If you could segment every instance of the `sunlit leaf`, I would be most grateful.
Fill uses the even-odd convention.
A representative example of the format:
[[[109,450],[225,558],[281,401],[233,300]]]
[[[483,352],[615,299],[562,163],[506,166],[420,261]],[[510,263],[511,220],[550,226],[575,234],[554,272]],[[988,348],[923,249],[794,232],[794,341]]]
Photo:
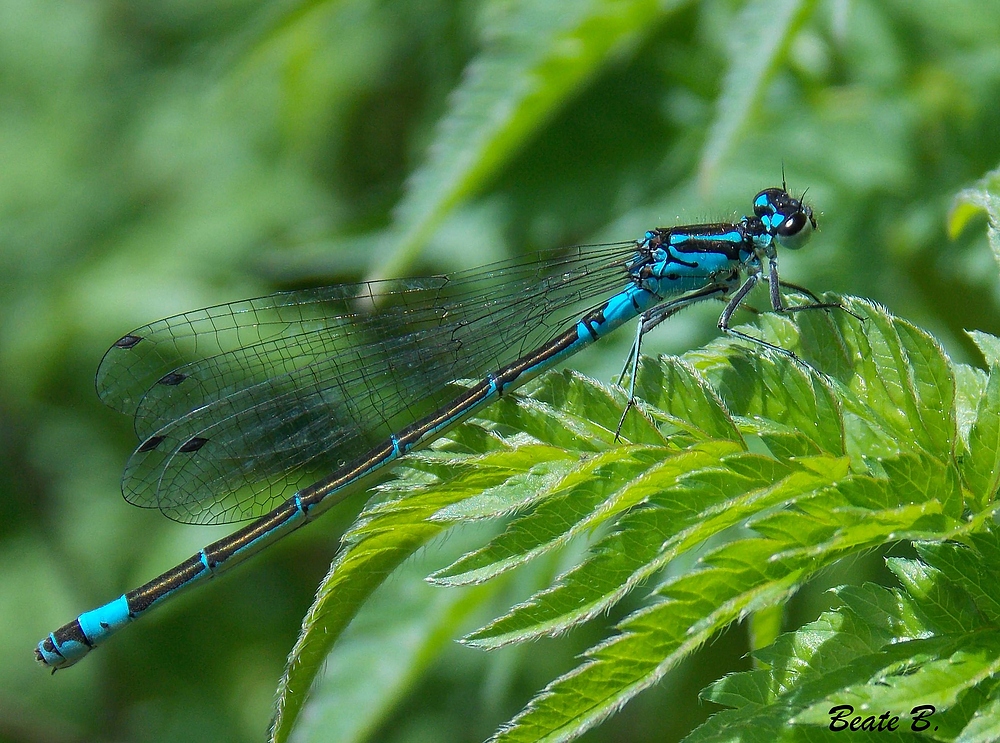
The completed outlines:
[[[572,0],[555,4],[523,1],[495,5],[496,18],[482,51],[467,67],[462,82],[451,92],[449,109],[438,123],[427,161],[410,178],[406,195],[396,210],[392,253],[378,265],[378,278],[401,274],[452,207],[476,193],[497,172],[526,140],[611,59],[630,49],[656,26],[655,20],[678,2],[654,0]]]

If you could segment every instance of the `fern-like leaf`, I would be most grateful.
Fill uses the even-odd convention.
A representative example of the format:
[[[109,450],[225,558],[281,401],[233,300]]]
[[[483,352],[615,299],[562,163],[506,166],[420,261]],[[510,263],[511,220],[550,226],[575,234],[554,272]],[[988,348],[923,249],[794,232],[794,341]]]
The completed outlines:
[[[950,361],[933,337],[868,302],[847,298],[844,311],[800,313],[793,318],[766,316],[745,331],[797,352],[810,366],[723,339],[682,358],[642,359],[635,385],[643,400],[615,438],[625,394],[570,372],[547,374],[518,395],[508,396],[409,465],[359,519],[311,611],[290,663],[276,730],[290,730],[323,659],[370,592],[403,559],[451,524],[507,517],[506,529],[433,574],[431,581],[444,586],[483,584],[583,538],[591,543],[583,559],[502,615],[466,636],[466,644],[486,649],[567,632],[618,605],[624,596],[638,593],[646,606],[623,617],[609,637],[586,653],[579,667],[550,683],[495,738],[504,741],[569,740],[602,721],[733,622],[779,605],[820,569],[892,541],[967,538],[987,520],[992,494],[982,481],[995,451],[990,391],[996,383]],[[941,610],[931,618],[906,605],[906,626],[916,640],[963,618],[955,592],[923,602]],[[941,701],[951,704],[992,677],[993,668],[983,648],[951,659],[964,664]],[[796,707],[785,700],[761,713],[776,725],[804,712],[823,695]],[[993,613],[986,584],[968,579],[960,590]],[[693,568],[675,569],[677,558],[699,557]],[[868,638],[868,656],[887,641]],[[913,572],[911,588],[931,580]],[[893,563],[902,576],[911,563]],[[966,435],[959,436],[959,406]]]
[[[1000,537],[993,531],[964,535],[957,541],[917,544],[918,559],[891,558],[887,561],[903,588],[891,589],[871,584],[836,589],[841,606],[795,632],[781,636],[772,646],[755,654],[763,669],[728,676],[703,692],[704,699],[735,708],[715,715],[686,739],[689,743],[713,741],[800,740],[825,730],[845,730],[855,720],[855,730],[878,730],[897,739],[924,739],[992,742],[1000,732],[997,718],[1000,663],[1000,607],[990,588],[1000,579]]]
[[[492,35],[484,41],[483,51],[468,65],[460,85],[451,94],[449,108],[440,121],[429,149],[428,159],[410,178],[406,195],[395,213],[395,236],[384,243],[395,245],[395,252],[379,263],[379,277],[400,275],[450,210],[478,191],[550,116],[571,99],[608,61],[633,46],[656,27],[655,20],[676,3],[653,0],[570,0],[558,3],[520,1],[496,4]]]

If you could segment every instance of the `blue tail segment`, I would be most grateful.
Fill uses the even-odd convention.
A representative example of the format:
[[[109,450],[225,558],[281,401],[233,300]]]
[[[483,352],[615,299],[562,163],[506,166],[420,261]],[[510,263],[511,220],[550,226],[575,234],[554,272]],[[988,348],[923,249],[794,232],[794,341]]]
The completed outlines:
[[[97,391],[106,404],[132,417],[140,441],[126,467],[121,488],[128,501],[186,523],[249,523],[144,585],[50,633],[36,648],[37,660],[54,670],[72,665],[120,629],[179,592],[224,572],[378,479],[387,465],[427,444],[486,405],[625,324],[639,319],[632,359],[637,362],[642,335],[683,307],[710,298],[728,299],[718,324],[722,331],[786,354],[791,353],[730,328],[729,319],[762,277],[769,284],[772,309],[785,312],[779,288],[777,247],[800,248],[816,225],[811,209],[782,188],[762,190],[753,201],[754,214],[736,222],[651,229],[638,241],[553,252],[444,277],[344,285],[278,294],[194,311],[155,322],[121,337],[107,352],[97,372]],[[467,390],[455,386],[458,379],[480,379]]]

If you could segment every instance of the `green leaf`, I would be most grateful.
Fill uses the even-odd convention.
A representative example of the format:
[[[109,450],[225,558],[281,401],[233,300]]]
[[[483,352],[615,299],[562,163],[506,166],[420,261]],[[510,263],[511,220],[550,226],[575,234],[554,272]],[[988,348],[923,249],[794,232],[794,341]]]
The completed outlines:
[[[426,483],[388,491],[395,496],[385,501],[370,503],[359,516],[354,526],[343,538],[344,545],[323,582],[303,623],[303,629],[291,653],[279,688],[278,703],[271,731],[271,740],[277,742],[287,740],[303,708],[309,690],[322,668],[333,645],[377,587],[406,559],[443,530],[444,524],[432,520],[435,513],[469,495],[469,481],[459,478],[453,483],[438,483],[429,488]],[[515,470],[515,463],[527,468],[529,464],[515,458],[513,463],[498,452],[470,458],[484,465],[482,469],[463,468],[473,476],[472,488],[484,488],[504,482]]]
[[[830,725],[830,708],[835,705],[850,705],[860,716],[877,715],[884,710],[895,711],[902,720],[912,719],[914,709],[927,704],[937,710],[943,710],[954,707],[960,695],[995,675],[1000,669],[1000,636],[987,637],[971,639],[964,648],[937,659],[924,662],[916,669],[904,674],[893,674],[880,679],[880,683],[869,683],[847,687],[808,708],[794,718],[793,723]]]
[[[985,391],[989,377],[980,369],[963,364],[955,364],[954,368],[956,380],[956,420],[959,436],[966,451],[968,450],[971,427],[975,422],[980,401]]]
[[[810,728],[829,731],[832,708],[849,706],[848,718],[868,719],[870,725],[894,715],[901,721],[899,734],[907,734],[918,705],[932,705],[930,736],[942,740],[986,740],[995,727],[997,689],[1000,678],[1000,628],[995,621],[995,601],[983,594],[983,578],[970,578],[966,573],[996,572],[995,565],[984,562],[1000,553],[1000,538],[994,531],[964,535],[962,543],[920,543],[917,549],[924,561],[893,558],[888,564],[904,585],[903,592],[869,584],[859,588],[843,587],[835,591],[842,605],[799,630],[780,636],[773,645],[754,653],[761,669],[729,676],[703,692],[706,699],[735,708],[716,715],[689,736],[686,741],[757,740],[769,735],[778,740],[812,739],[805,732]],[[976,597],[991,609],[989,614],[976,611]]]
[[[570,370],[566,370],[559,374],[546,375],[531,389],[531,399],[545,404],[560,415],[575,417],[574,426],[582,429],[585,436],[601,439],[609,444],[617,443],[615,439],[629,443],[662,446],[665,442],[665,432],[658,427],[654,421],[642,415],[631,414],[621,418],[627,404],[622,388],[609,387]],[[660,393],[682,396],[691,390],[684,387],[682,380],[670,380]],[[725,438],[724,434],[719,436],[714,428],[708,428],[698,438]],[[688,419],[702,422],[700,416],[691,415],[682,419],[689,428]],[[649,400],[656,406],[659,401]],[[702,394],[712,394],[709,389]],[[721,407],[721,403],[716,399],[715,403]],[[595,423],[599,428],[592,428]]]
[[[897,458],[882,460],[880,464],[891,486],[894,502],[903,503],[924,502],[934,500],[941,504],[944,513],[954,519],[958,519],[962,513],[963,501],[958,472],[950,462],[944,463],[925,454],[903,454]]]
[[[987,362],[987,364],[991,366],[1000,364],[1000,338],[988,333],[977,330],[965,331],[980,350]]]
[[[513,512],[545,497],[556,489],[566,476],[579,467],[579,461],[571,458],[548,458],[550,454],[560,457],[564,451],[544,446],[547,450],[542,454],[531,445],[516,448],[516,455],[524,458],[528,470],[523,474],[512,475],[498,485],[484,488],[480,493],[448,505],[434,514],[433,520],[443,522],[465,522],[499,517]]]
[[[638,693],[651,685],[719,630],[748,611],[772,604],[788,596],[800,575],[804,565],[768,559],[773,546],[766,540],[751,540],[723,547],[706,559],[706,568],[671,581],[659,591],[667,600],[637,612],[620,622],[616,636],[589,651],[583,664],[551,684],[499,733],[494,737],[494,741],[554,741],[571,739],[598,723]]]
[[[587,454],[603,451],[615,446],[622,440],[638,444],[664,445],[668,440],[651,420],[641,415],[627,415],[616,441],[616,434],[626,403],[623,391],[611,389],[597,381],[567,370],[560,373],[546,374],[532,385],[529,392],[513,397],[510,405],[493,405],[478,413],[476,420],[500,437],[512,437],[530,432],[532,439],[557,448]]]
[[[467,644],[491,648],[547,634],[556,634],[607,610],[635,587],[664,567],[670,560],[764,507],[786,501],[827,484],[831,480],[802,472],[781,480],[787,469],[756,455],[725,456],[732,453],[732,445],[719,442],[700,446],[661,463],[643,478],[651,496],[648,501],[619,518],[615,529],[593,547],[591,557],[559,578],[554,585],[513,608],[511,612],[464,638]]]
[[[725,365],[714,364],[709,373],[724,399],[730,402],[736,415],[749,419],[753,429],[774,452],[795,456],[823,453],[839,456],[845,453],[844,431],[839,402],[830,388],[816,375],[785,359],[747,349],[727,356]],[[703,355],[698,363],[705,365],[705,359]],[[768,318],[767,323],[781,322]]]
[[[927,510],[919,504],[860,514],[848,508],[830,509],[826,506],[809,512],[815,523],[826,527],[822,537],[810,536],[803,520],[798,520],[799,531],[766,528],[773,520],[789,518],[786,512],[766,513],[750,524],[769,538],[740,541],[721,548],[702,559],[711,568],[675,578],[656,591],[672,600],[639,611],[618,625],[619,635],[590,651],[584,664],[550,685],[495,739],[500,740],[562,740],[592,726],[654,682],[714,632],[747,613],[769,607],[789,596],[804,576],[822,568],[843,555],[879,544],[901,531],[920,531]],[[818,494],[794,501],[801,508],[813,498],[839,492],[829,487]],[[821,523],[824,514],[829,520],[828,526]]]
[[[800,315],[764,318],[747,330],[809,359],[809,365],[724,339],[679,359],[640,359],[636,383],[639,409],[626,415],[619,440],[615,436],[626,401],[623,392],[570,372],[547,374],[487,409],[426,453],[410,458],[399,480],[383,486],[385,498],[364,511],[311,612],[289,666],[279,725],[288,730],[298,713],[301,693],[313,681],[320,660],[372,589],[405,557],[449,525],[507,517],[506,528],[479,546],[472,546],[429,579],[443,586],[484,585],[572,542],[585,548],[581,560],[463,640],[468,646],[489,649],[561,634],[610,610],[629,594],[645,606],[620,621],[614,634],[586,651],[581,665],[548,685],[497,736],[497,740],[564,740],[596,725],[731,623],[748,616],[771,616],[772,638],[788,596],[826,566],[893,541],[959,538],[989,519],[986,511],[964,521],[963,489],[952,451],[957,433],[955,377],[949,361],[932,337],[879,308],[850,298],[843,300],[864,322],[845,312],[827,311],[800,325]],[[851,609],[825,630],[838,644],[836,663],[814,654],[796,673],[819,674],[823,682],[793,703],[773,680],[773,668],[805,661],[781,654],[805,652],[781,637],[755,654],[763,675],[736,680],[712,692],[747,709],[721,715],[717,730],[730,730],[734,720],[753,719],[760,730],[776,731],[839,690],[864,697],[868,680],[896,675],[918,653],[928,679],[941,678],[950,690],[940,698],[953,706],[993,673],[983,654],[963,655],[949,637],[971,626],[984,632],[997,607],[989,602],[986,579],[958,579],[955,570],[969,570],[970,551],[938,555],[929,547],[920,555],[943,566],[895,558],[889,562],[909,593],[842,590],[841,597]],[[967,466],[990,454],[976,422],[970,430]],[[898,685],[898,701],[925,687]],[[751,530],[754,538],[734,540],[736,526]],[[844,643],[853,643],[854,662],[847,664]],[[975,390],[976,375],[967,375],[966,395]],[[718,545],[694,564],[709,542]]]
[[[610,60],[626,52],[657,27],[656,20],[679,2],[654,0],[569,0],[558,3],[541,3],[530,0],[493,4],[492,32],[479,55],[468,66],[461,82],[451,93],[448,112],[439,120],[426,162],[410,177],[406,195],[395,212],[394,236],[384,242],[394,246],[394,252],[380,261],[377,278],[401,275],[450,210],[478,191],[540,127]]]
[[[971,598],[959,587],[945,579],[940,570],[920,561],[897,558],[889,558],[886,563],[910,595],[914,596],[918,601],[916,606],[929,630],[938,634],[950,634],[960,632],[965,628],[979,628],[980,621]],[[971,611],[971,617],[965,614]]]
[[[973,612],[973,616],[963,617],[962,624],[966,626],[982,621],[1000,625],[1000,601],[995,592],[996,582],[1000,577],[996,562],[990,561],[1000,556],[996,543],[979,535],[969,535],[969,546],[959,543],[922,543],[916,545],[918,553],[924,562],[935,565],[944,579],[962,589],[971,604],[960,606],[960,610]]]
[[[985,211],[989,221],[988,238],[995,259],[1000,264],[1000,194],[1000,170],[994,170],[983,178],[973,187],[964,190],[957,195],[948,230],[956,236],[976,211]]]
[[[852,405],[852,411],[863,419],[873,414],[878,425],[900,443],[912,442],[929,453],[945,457],[950,456],[955,439],[954,396],[955,385],[947,357],[937,342],[926,333],[903,321],[891,318],[885,310],[857,300],[849,300],[846,305],[866,318],[862,335],[852,319],[840,318],[840,325],[850,345],[858,349],[859,369],[847,384],[851,390],[868,409],[867,413]]]
[[[657,459],[657,452],[634,449],[629,451],[611,451],[584,461],[576,470],[567,474],[529,514],[517,518],[506,531],[483,548],[470,553],[431,577],[435,582],[452,585],[482,582],[564,544],[583,530],[592,528],[617,513],[634,505],[649,493],[648,487],[643,487],[641,476]]]
[[[716,114],[702,152],[699,176],[703,190],[713,180],[720,163],[734,147],[743,126],[754,112],[757,103],[763,96],[765,86],[778,67],[779,60],[785,53],[791,38],[814,7],[814,3],[807,0],[750,0],[737,16],[729,33],[731,54]]]
[[[963,461],[961,469],[963,477],[981,507],[994,500],[1000,483],[1000,367],[994,366],[991,371],[985,391],[979,401],[974,422],[969,432],[969,456]]]
[[[985,704],[975,712],[972,718],[961,732],[955,739],[956,743],[992,743],[1000,738],[1000,687],[994,686],[989,698]]]
[[[475,610],[503,584],[498,581],[488,587],[465,592],[437,590],[420,580],[426,569],[425,560],[411,560],[403,566],[396,580],[384,582],[361,611],[326,660],[326,669],[311,691],[309,713],[295,729],[296,741],[368,741],[390,715],[399,699],[437,657],[471,612]],[[450,552],[461,550],[473,535],[466,534],[459,538],[437,539],[429,548],[428,555],[445,548]]]
[[[277,742],[287,740],[302,708],[312,683],[323,666],[333,645],[377,586],[417,549],[438,534],[442,527],[434,524],[427,518],[444,503],[439,501],[423,508],[413,501],[408,504],[408,520],[392,513],[391,524],[380,524],[377,516],[369,517],[364,530],[355,530],[353,535],[354,547],[342,551],[332,566],[304,620],[303,629],[292,651],[279,688],[279,700],[271,732],[271,740]],[[370,532],[368,538],[361,539],[362,532]]]
[[[636,396],[653,408],[648,410],[655,420],[672,424],[686,431],[696,438],[725,439],[742,442],[742,438],[717,392],[693,367],[676,357],[662,357],[656,361],[644,356],[640,360],[635,387]]]

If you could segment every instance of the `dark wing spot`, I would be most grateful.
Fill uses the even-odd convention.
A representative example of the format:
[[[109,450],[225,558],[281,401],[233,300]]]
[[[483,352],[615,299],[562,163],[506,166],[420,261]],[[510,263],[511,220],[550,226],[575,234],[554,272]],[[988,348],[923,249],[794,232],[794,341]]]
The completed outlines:
[[[130,349],[141,341],[142,337],[129,334],[124,336],[114,343],[114,347],[124,349]]]
[[[180,447],[178,451],[184,453],[189,453],[198,451],[201,448],[208,442],[208,439],[203,437],[192,437]]]
[[[158,384],[170,386],[174,386],[178,385],[187,378],[187,375],[179,372],[170,372],[159,379],[157,383]]]
[[[157,448],[164,440],[166,436],[158,435],[154,435],[145,440],[138,448],[138,452],[148,452]]]

